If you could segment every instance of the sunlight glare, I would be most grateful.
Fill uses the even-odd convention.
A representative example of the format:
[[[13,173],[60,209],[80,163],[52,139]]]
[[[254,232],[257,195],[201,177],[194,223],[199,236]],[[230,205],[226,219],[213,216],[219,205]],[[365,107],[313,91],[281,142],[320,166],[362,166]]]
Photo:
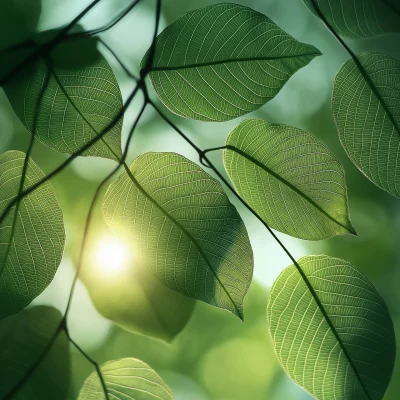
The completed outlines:
[[[121,241],[116,238],[106,238],[98,242],[95,253],[95,257],[97,266],[102,269],[105,273],[112,274],[117,273],[126,267],[128,263],[129,259],[129,252],[125,244]]]

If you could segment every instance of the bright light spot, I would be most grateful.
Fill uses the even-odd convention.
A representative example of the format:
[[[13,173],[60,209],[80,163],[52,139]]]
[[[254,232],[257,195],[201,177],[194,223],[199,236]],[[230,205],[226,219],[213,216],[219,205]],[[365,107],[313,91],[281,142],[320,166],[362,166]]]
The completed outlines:
[[[102,269],[105,272],[109,274],[113,274],[117,273],[123,269],[128,265],[129,259],[129,253],[128,249],[125,244],[116,238],[106,238],[100,241],[99,241],[95,250],[95,259],[97,267]]]

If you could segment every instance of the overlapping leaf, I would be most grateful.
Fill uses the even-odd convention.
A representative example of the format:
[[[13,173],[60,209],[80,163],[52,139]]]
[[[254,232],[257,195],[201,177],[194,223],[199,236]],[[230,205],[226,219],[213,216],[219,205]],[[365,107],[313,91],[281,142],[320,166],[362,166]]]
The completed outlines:
[[[0,52],[1,56],[0,71],[0,82],[18,65],[29,55],[33,49],[21,48],[16,52],[15,45],[29,41],[38,27],[38,25],[42,9],[41,0],[33,0],[29,1],[21,0],[9,0],[0,2]],[[13,49],[13,51],[6,51],[9,50]]]
[[[188,12],[162,32],[157,39],[153,63],[149,76],[157,94],[164,104],[174,113],[189,118],[207,121],[222,121],[229,120],[256,110],[276,95],[291,76],[321,53],[311,45],[300,43],[281,29],[267,17],[249,8],[236,4],[222,3]],[[142,68],[147,58],[147,54],[142,62]]]
[[[347,0],[343,1],[331,0],[304,0],[308,7],[316,14],[315,5],[320,11],[336,32],[341,35],[353,38],[367,38],[390,32],[400,32],[400,7],[397,0]]]
[[[334,84],[332,102],[332,107],[335,121],[341,142],[348,155],[355,165],[373,182],[381,188],[398,197],[400,196],[400,169],[399,165],[400,141],[400,61],[379,53],[362,53],[359,57],[364,73],[357,67],[353,60],[346,62],[337,74]]]
[[[73,45],[76,51],[71,51],[71,42],[60,46],[52,59],[40,60],[29,66],[4,86],[4,90],[14,110],[21,121],[30,132],[34,129],[37,110],[36,135],[37,139],[48,146],[60,152],[73,154],[107,127],[116,116],[122,107],[122,98],[117,81],[109,65],[102,55],[94,47],[95,43],[85,41],[79,45],[74,40]],[[101,139],[82,154],[115,159],[121,155],[121,144],[120,146],[122,119]],[[44,89],[47,74],[51,74],[49,81]],[[39,109],[37,105],[42,95],[42,100]],[[91,57],[88,63],[88,53]]]
[[[23,311],[4,320],[0,321],[0,340],[2,344],[0,348],[0,395],[2,399],[13,390],[40,358],[53,337],[61,321],[61,315],[59,311],[51,307],[43,306],[36,306]],[[53,399],[62,400],[67,398],[70,378],[70,367],[69,344],[65,335],[60,333],[50,350],[37,366],[32,374],[18,389],[10,399],[15,400]]]
[[[140,267],[134,257],[116,274],[99,273],[99,266],[94,260],[93,254],[88,254],[88,258],[85,262],[85,267],[80,274],[80,278],[86,285],[94,305],[101,314],[126,330],[158,338],[170,342],[186,325],[190,319],[195,305],[195,301],[181,294],[166,287],[148,271]],[[95,237],[98,241],[98,231],[93,230]]]
[[[257,119],[244,120],[227,138],[227,148],[224,152],[224,164],[227,172],[240,195],[261,217],[271,227],[280,231],[302,239],[316,240],[349,232],[355,233],[349,219],[344,172],[341,165],[324,144],[306,132],[290,126],[273,124]]]
[[[272,287],[268,309],[269,328],[278,359],[289,376],[313,396],[317,399],[381,400],[383,397],[391,377],[396,351],[393,324],[385,303],[368,279],[346,261],[326,256],[310,256],[302,258],[298,262],[308,282],[308,286],[294,265],[285,269],[278,278]]]
[[[105,197],[103,208],[105,219],[115,234],[128,238],[140,264],[150,269],[159,280],[167,286],[188,296],[228,310],[242,318],[242,302],[251,281],[253,266],[252,252],[245,227],[236,210],[229,201],[219,182],[212,178],[194,163],[175,153],[146,153],[135,160],[130,169],[111,185]]]
[[[174,400],[173,394],[169,388],[155,371],[142,361],[132,358],[126,358],[114,361],[110,361],[101,366],[101,370],[105,383],[108,394],[111,399],[120,400],[132,399],[139,400]],[[96,372],[93,372],[86,380],[81,390],[78,400],[104,400],[106,399],[101,382]]]
[[[49,285],[53,278],[60,263],[63,251],[65,238],[62,214],[50,183],[46,183],[20,201],[19,206],[12,209],[0,227],[0,319],[17,312],[25,307]],[[0,214],[4,210],[11,200],[17,196],[19,189],[25,154],[18,151],[10,151],[0,155]],[[45,174],[30,159],[24,185],[25,189],[40,180]]]

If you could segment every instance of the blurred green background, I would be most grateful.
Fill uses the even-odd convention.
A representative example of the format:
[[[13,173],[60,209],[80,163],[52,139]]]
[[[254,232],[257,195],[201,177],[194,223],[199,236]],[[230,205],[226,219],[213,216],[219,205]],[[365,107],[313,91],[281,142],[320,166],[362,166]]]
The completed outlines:
[[[157,371],[171,387],[177,400],[273,400],[310,399],[308,395],[287,378],[277,363],[269,338],[266,317],[268,290],[280,272],[291,262],[259,222],[254,218],[228,193],[246,223],[255,256],[254,281],[245,301],[245,323],[241,322],[228,312],[197,302],[190,318],[192,303],[188,300],[165,293],[153,281],[144,292],[141,277],[134,275],[129,282],[122,271],[120,281],[100,266],[101,262],[96,254],[110,235],[102,220],[100,206],[96,211],[96,219],[91,233],[82,276],[73,299],[69,322],[72,337],[99,363],[128,356],[140,358]],[[371,279],[387,303],[398,333],[400,326],[400,293],[398,286],[400,275],[400,248],[397,243],[400,231],[400,202],[368,181],[349,161],[339,143],[330,108],[332,83],[336,73],[349,56],[319,20],[309,12],[302,0],[243,0],[237,2],[263,13],[298,40],[315,45],[323,54],[293,76],[276,97],[251,116],[304,129],[324,141],[345,166],[351,218],[359,237],[343,236],[313,243],[278,234],[296,259],[307,254],[328,254],[350,261]],[[113,161],[81,156],[51,182],[64,213],[67,241],[63,260],[53,282],[31,305],[53,305],[63,313],[75,269],[85,217],[96,186],[115,165]],[[1,47],[23,40],[36,25],[39,31],[56,28],[66,24],[92,0],[14,0],[21,7],[11,17],[5,1],[0,7],[0,37],[4,37]],[[122,22],[101,36],[129,68],[138,73],[140,61],[151,42],[154,23],[154,1],[144,0]],[[133,138],[128,159],[130,163],[138,155],[147,151],[176,151],[197,162],[195,152],[148,108]],[[164,110],[201,148],[223,145],[226,137],[241,119],[223,123],[205,123],[181,119]],[[15,149],[26,151],[30,137],[13,112],[5,95],[0,92],[0,152]],[[104,0],[80,22],[85,30],[96,28],[109,21],[128,4],[129,0]],[[379,51],[400,58],[399,36],[387,35],[372,39],[346,41],[356,53],[366,50]],[[163,0],[161,30],[186,11],[218,2],[211,0]],[[92,366],[71,347],[71,380],[67,399],[75,399],[84,380],[92,372]],[[36,142],[32,155],[35,162],[47,173],[67,158]],[[126,328],[148,333],[163,331],[163,340],[127,331],[102,316],[96,308],[107,316],[107,309],[123,303],[125,308],[117,311]],[[109,53],[99,46],[113,68],[125,99],[134,86]],[[123,143],[143,100],[139,95],[125,115],[123,130]],[[385,399],[400,399],[400,362],[397,361],[393,378]],[[175,328],[166,322],[183,317],[190,320],[184,329],[173,339]],[[212,154],[213,161],[223,170],[221,154]],[[125,267],[130,271],[135,269],[134,254]],[[26,21],[27,33],[20,28],[21,21]],[[151,299],[158,296],[157,305],[151,304]]]

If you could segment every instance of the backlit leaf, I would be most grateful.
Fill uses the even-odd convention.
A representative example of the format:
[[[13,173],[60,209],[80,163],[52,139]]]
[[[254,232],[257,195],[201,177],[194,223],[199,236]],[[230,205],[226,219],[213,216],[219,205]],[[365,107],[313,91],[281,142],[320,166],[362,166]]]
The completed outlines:
[[[280,231],[302,239],[316,240],[349,232],[355,233],[348,216],[347,195],[343,168],[325,145],[307,132],[290,126],[273,124],[257,119],[244,120],[232,131],[227,140],[228,149],[224,151],[224,162],[226,170],[239,194],[261,217],[271,227]]]
[[[281,29],[267,17],[249,8],[236,4],[223,3],[210,6],[186,13],[174,23],[166,28],[157,38],[153,64],[149,75],[155,91],[164,104],[174,113],[189,118],[206,121],[222,121],[229,120],[256,110],[276,95],[287,81],[296,71],[309,63],[312,59],[321,53],[311,45],[300,43]],[[142,61],[142,68],[147,60],[148,53]]]
[[[400,140],[400,115],[399,111],[400,103],[400,61],[379,53],[362,53],[358,58],[365,72],[365,76],[352,60],[347,61],[341,68],[336,77],[333,88],[332,107],[336,126],[338,130],[340,140],[349,157],[358,168],[375,184],[395,196],[400,197],[400,170],[399,166]]]
[[[16,114],[27,129],[32,133],[35,123],[35,115],[40,97],[43,92],[36,125],[36,138],[49,147],[60,152],[72,154],[107,127],[122,107],[122,99],[118,84],[114,75],[106,60],[95,47],[96,43],[87,40],[68,42],[58,47],[50,62],[41,59],[27,67],[4,86],[4,90]],[[81,155],[104,157],[114,159],[121,156],[121,134],[122,120],[120,120],[105,136]],[[50,79],[44,91],[45,77],[50,72]],[[91,63],[87,62],[89,53]],[[55,35],[52,33],[45,36]]]
[[[85,266],[80,275],[80,279],[85,283],[94,305],[101,314],[126,330],[158,338],[170,342],[185,327],[193,312],[195,301],[181,294],[166,287],[148,271],[141,267],[134,258],[121,268],[116,271],[99,273],[99,267],[93,254],[88,254]],[[94,230],[94,236],[98,237],[98,232]]]
[[[307,5],[316,15],[315,4],[326,19],[337,33],[344,36],[354,38],[367,38],[390,32],[400,32],[400,7],[397,0],[346,0],[342,1],[334,0],[304,0]]]
[[[0,321],[0,340],[2,344],[0,348],[0,398],[4,398],[24,377],[41,356],[53,337],[61,321],[62,316],[58,310],[47,306],[36,306],[23,311],[4,320]],[[53,399],[62,400],[67,398],[68,389],[70,378],[70,367],[69,344],[65,334],[60,333],[51,349],[38,365],[32,374],[10,399],[15,400]]]
[[[279,362],[291,378],[317,399],[379,400],[383,398],[392,374],[396,350],[393,324],[385,303],[369,280],[350,264],[343,260],[322,255],[305,257],[297,261],[308,281],[308,286],[294,265],[290,266],[283,271],[273,285],[268,306],[268,316],[270,333]]]
[[[160,281],[170,288],[188,296],[228,310],[243,319],[242,304],[251,280],[253,268],[252,252],[246,230],[242,221],[234,206],[230,203],[219,182],[212,178],[196,164],[175,153],[146,153],[135,160],[130,169],[111,185],[105,197],[103,210],[106,221],[114,233],[128,239],[140,264],[151,270]]]
[[[14,207],[0,226],[0,319],[17,312],[24,308],[48,286],[52,280],[60,263],[64,247],[65,238],[62,213],[56,199],[50,183],[46,183],[20,201],[18,209]],[[25,154],[18,151],[10,151],[0,155],[0,214],[11,201],[18,194]],[[24,185],[25,189],[40,180],[45,175],[30,159]]]
[[[169,388],[155,371],[142,361],[132,358],[125,358],[114,361],[110,361],[101,366],[101,370],[109,397],[116,400],[125,400],[129,399],[142,400],[174,400],[173,394]],[[106,398],[99,378],[97,372],[93,372],[86,380],[79,395],[78,400],[105,400]]]

